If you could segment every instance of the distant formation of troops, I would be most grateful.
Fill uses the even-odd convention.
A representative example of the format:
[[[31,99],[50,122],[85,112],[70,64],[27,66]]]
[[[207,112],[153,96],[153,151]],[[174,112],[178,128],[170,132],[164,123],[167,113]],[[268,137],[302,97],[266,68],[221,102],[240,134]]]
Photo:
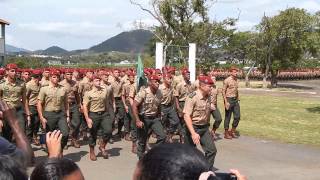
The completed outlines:
[[[216,78],[214,73],[204,74],[198,74],[196,82],[190,82],[190,73],[187,68],[183,68],[179,71],[172,67],[166,67],[162,69],[144,68],[144,74],[148,83],[138,86],[138,80],[135,70],[130,68],[122,69],[109,69],[105,68],[97,69],[46,68],[42,69],[19,69],[16,64],[8,64],[3,72],[0,72],[0,98],[16,111],[16,116],[20,126],[27,136],[30,142],[36,145],[40,145],[39,138],[39,131],[44,133],[55,130],[60,130],[62,134],[62,154],[70,139],[70,145],[76,148],[80,148],[81,144],[79,140],[88,141],[91,161],[97,161],[95,147],[98,141],[98,148],[104,158],[108,159],[107,144],[115,138],[122,138],[128,141],[132,141],[132,150],[140,159],[150,147],[148,143],[151,137],[156,139],[156,145],[165,142],[170,143],[177,141],[195,146],[200,143],[209,162],[213,165],[217,151],[214,141],[216,137],[216,132],[222,121],[221,113],[217,105],[217,96],[222,94],[225,109],[224,132],[224,139],[237,138],[236,128],[238,127],[240,119],[240,111],[238,87],[238,69],[231,67],[221,89],[215,86]],[[14,141],[10,127],[7,123],[4,116],[0,121],[1,135],[10,141]],[[210,129],[210,121],[211,116],[215,119]],[[233,114],[233,123],[230,122]]]
[[[287,81],[296,80],[307,80],[320,79],[320,68],[302,68],[300,69],[285,70],[281,70],[276,74],[277,80]],[[217,80],[223,80],[228,77],[231,73],[227,70],[225,69],[215,69],[210,72],[216,77]],[[249,79],[252,80],[263,80],[264,74],[265,73],[260,70],[256,69],[253,69],[249,75]],[[243,71],[244,70],[239,70],[239,72],[237,76],[238,79],[245,79],[245,77],[247,72]],[[270,78],[270,76],[267,77]]]

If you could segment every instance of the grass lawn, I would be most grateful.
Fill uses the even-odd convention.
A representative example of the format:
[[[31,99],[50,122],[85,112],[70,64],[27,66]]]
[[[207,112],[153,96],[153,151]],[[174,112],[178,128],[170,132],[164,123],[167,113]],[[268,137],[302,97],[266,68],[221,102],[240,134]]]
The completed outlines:
[[[320,102],[315,100],[314,101],[306,99],[279,97],[274,97],[266,95],[256,96],[258,95],[243,95],[240,102],[241,114],[241,120],[238,128],[241,135],[244,135],[273,140],[278,140],[282,142],[298,144],[306,144],[320,147]],[[223,120],[224,120],[224,110],[221,96],[219,99],[219,106]],[[223,121],[219,128],[222,133],[223,125]]]

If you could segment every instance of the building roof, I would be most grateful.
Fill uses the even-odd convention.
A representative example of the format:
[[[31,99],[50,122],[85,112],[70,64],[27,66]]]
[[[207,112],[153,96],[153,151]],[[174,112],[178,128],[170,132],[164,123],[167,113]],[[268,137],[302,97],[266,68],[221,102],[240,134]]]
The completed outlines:
[[[2,19],[0,19],[0,24],[10,25],[10,23]]]

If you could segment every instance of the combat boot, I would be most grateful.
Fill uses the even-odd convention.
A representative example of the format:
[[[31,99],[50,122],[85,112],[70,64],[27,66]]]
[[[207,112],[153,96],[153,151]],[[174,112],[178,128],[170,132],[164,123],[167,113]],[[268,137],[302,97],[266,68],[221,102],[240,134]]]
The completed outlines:
[[[125,138],[123,138],[127,141],[132,141],[131,136],[130,138],[130,133],[126,132],[125,134]]]
[[[107,143],[104,139],[103,141],[101,141],[99,148],[100,151],[102,156],[103,156],[104,159],[108,159],[109,157],[109,155],[105,148]]]
[[[97,160],[94,150],[94,146],[89,146],[90,148],[90,160],[92,161],[96,161]]]
[[[231,137],[228,129],[226,129],[224,134],[224,138],[227,139],[232,139],[232,135]]]
[[[71,140],[71,144],[70,145],[76,148],[80,148],[80,146],[79,142],[75,139],[74,138]]]
[[[132,148],[131,152],[134,154],[137,154],[137,147],[136,142],[132,142]]]
[[[236,133],[236,128],[232,128],[230,132],[230,136],[232,136],[232,138],[238,138],[238,135]]]

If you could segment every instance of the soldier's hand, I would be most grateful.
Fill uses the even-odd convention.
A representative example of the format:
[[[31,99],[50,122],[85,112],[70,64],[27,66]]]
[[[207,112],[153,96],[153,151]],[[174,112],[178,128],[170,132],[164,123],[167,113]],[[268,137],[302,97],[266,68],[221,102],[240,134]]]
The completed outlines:
[[[247,180],[246,176],[245,176],[241,174],[240,173],[238,170],[234,169],[230,169],[230,172],[235,175],[236,175],[237,179],[240,180]]]
[[[225,104],[225,109],[228,110],[229,110],[230,106],[230,104],[231,103],[227,102]]]
[[[216,108],[214,104],[211,104],[211,110],[214,111],[216,110]]]
[[[141,120],[137,120],[136,123],[137,128],[143,128],[144,124]]]
[[[196,143],[196,145],[200,144],[200,138],[199,134],[195,133],[193,134],[192,135],[192,139],[195,145]]]
[[[70,122],[70,117],[68,115],[66,118],[68,125]]]
[[[125,108],[126,113],[130,112],[129,111],[129,107],[126,105],[124,106]]]
[[[91,118],[88,118],[87,121],[88,128],[91,129],[93,125],[93,122]]]
[[[42,125],[43,129],[46,129],[46,125],[47,121],[43,116],[40,120]]]

